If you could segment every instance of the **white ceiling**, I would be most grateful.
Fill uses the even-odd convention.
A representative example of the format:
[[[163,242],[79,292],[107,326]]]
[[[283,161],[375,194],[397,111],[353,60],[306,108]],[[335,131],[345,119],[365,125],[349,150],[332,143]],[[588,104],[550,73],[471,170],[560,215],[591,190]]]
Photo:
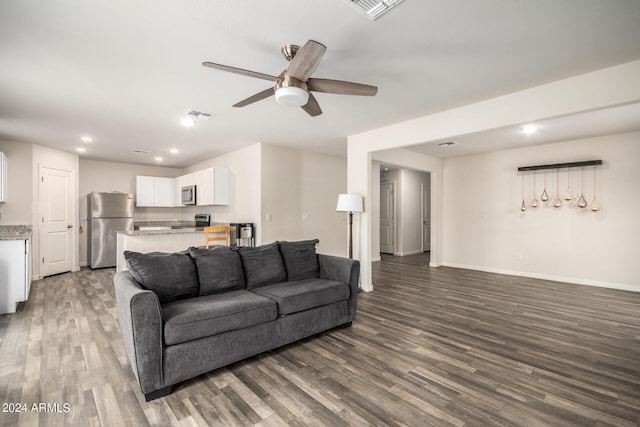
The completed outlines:
[[[82,158],[150,164],[156,154],[164,157],[163,165],[183,167],[260,141],[345,156],[346,136],[640,58],[640,0],[532,0],[407,0],[374,22],[346,0],[187,0],[87,1],[69,0],[17,0],[0,2],[0,139],[41,144],[74,152],[82,135],[89,134],[96,138]],[[276,75],[288,65],[278,50],[285,43],[303,44],[311,38],[329,47],[314,77],[360,82],[380,87],[376,97],[315,94],[325,114],[312,119],[299,108],[282,107],[272,97],[240,109],[230,105],[269,87],[270,82],[202,67],[204,60]],[[471,136],[458,137],[457,154],[440,153],[430,144],[414,149],[438,156],[458,155],[465,146],[480,150],[510,147],[524,143],[500,130],[490,138],[492,143],[470,142]],[[177,125],[181,115],[190,109],[217,114],[212,119],[187,130]],[[593,117],[586,116],[569,119],[559,137],[573,138]],[[133,148],[151,151],[149,157],[131,153]],[[169,155],[169,148],[179,148],[179,155]],[[637,108],[633,120],[640,124]]]

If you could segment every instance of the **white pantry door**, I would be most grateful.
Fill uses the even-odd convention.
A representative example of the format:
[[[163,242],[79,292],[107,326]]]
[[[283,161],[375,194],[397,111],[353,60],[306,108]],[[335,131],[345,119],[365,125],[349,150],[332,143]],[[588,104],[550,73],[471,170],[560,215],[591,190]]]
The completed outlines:
[[[41,166],[39,173],[39,202],[40,230],[39,234],[40,242],[40,276],[43,277],[55,274],[71,271],[72,267],[72,240],[73,216],[72,184],[71,171],[55,169]]]

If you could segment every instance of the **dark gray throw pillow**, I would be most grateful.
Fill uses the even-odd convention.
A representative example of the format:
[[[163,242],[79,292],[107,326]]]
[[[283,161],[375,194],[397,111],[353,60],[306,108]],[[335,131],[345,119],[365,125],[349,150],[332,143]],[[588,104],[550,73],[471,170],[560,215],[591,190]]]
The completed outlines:
[[[242,247],[238,249],[242,262],[247,289],[253,289],[258,287],[286,281],[287,279],[286,271],[278,247],[278,243],[273,243],[264,245],[257,247]]]
[[[187,251],[175,253],[163,253],[159,252],[143,253],[125,251],[124,256],[131,274],[143,287],[156,293],[161,303],[181,298],[188,298],[197,296],[198,288],[198,277],[195,265]]]
[[[304,241],[292,242],[282,241],[278,242],[280,250],[287,273],[287,279],[291,281],[308,279],[320,277],[319,265],[316,253],[316,245],[320,241],[317,239]]]
[[[189,254],[195,262],[200,286],[198,296],[208,295],[243,289],[245,288],[245,280],[240,255],[235,251],[226,246],[217,246],[210,249],[192,247],[189,250]]]

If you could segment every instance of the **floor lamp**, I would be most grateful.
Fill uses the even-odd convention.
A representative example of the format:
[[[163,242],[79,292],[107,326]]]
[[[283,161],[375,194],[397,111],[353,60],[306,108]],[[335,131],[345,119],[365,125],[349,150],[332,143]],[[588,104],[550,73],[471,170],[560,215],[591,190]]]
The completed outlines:
[[[353,259],[353,241],[352,234],[353,214],[356,212],[363,212],[363,199],[361,195],[355,194],[339,194],[336,211],[341,212],[347,212],[349,225],[348,232],[348,257]]]

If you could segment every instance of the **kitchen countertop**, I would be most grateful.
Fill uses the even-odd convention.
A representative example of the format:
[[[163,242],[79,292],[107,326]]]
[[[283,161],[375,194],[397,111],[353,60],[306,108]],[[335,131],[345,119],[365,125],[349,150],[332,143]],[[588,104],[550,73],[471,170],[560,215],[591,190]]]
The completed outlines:
[[[194,221],[170,220],[139,220],[134,218],[134,226],[144,227],[155,226],[181,227],[195,227],[195,223]]]
[[[6,226],[0,226],[0,240],[24,240],[30,238],[33,234],[31,225],[8,225]]]
[[[203,233],[203,229],[197,229],[194,227],[186,227],[188,228],[171,229],[149,230],[142,230],[120,231],[116,233],[128,236],[138,236],[161,235],[180,234],[184,234]]]
[[[183,234],[203,233],[203,227],[195,227],[193,221],[177,221],[135,221],[135,226],[143,228],[148,227],[179,227],[181,228],[151,229],[142,230],[136,229],[128,231],[119,231],[116,233],[128,236],[139,236],[160,235]],[[227,223],[211,223],[211,225],[230,225]]]

